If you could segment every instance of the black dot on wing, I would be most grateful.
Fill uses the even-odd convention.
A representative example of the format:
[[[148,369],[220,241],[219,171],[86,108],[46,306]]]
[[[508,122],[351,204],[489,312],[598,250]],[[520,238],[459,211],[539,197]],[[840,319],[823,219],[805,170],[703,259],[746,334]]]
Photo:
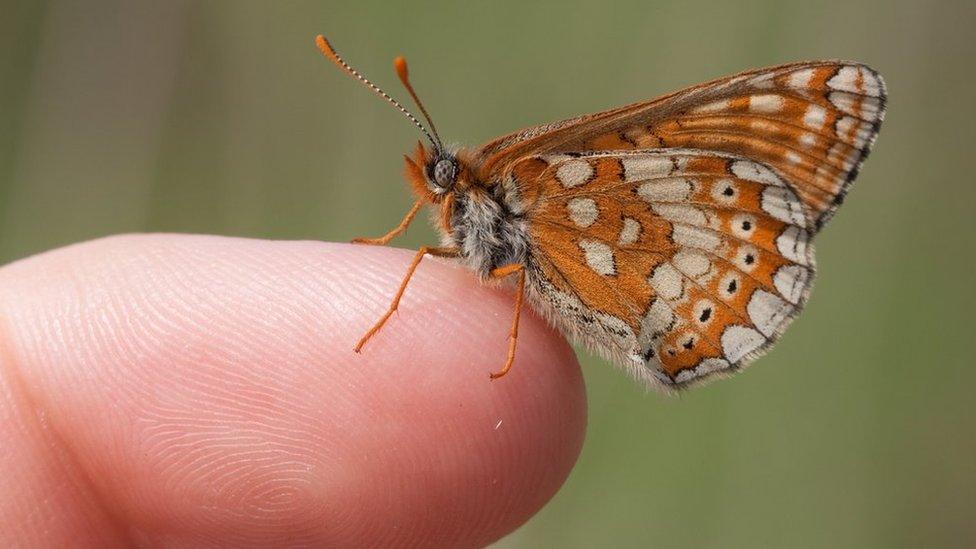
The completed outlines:
[[[749,221],[743,221],[742,224],[742,229],[746,231],[750,230],[752,226],[751,222]]]
[[[711,308],[705,308],[702,312],[699,317],[700,322],[706,322],[710,317],[712,312]]]
[[[752,265],[755,261],[755,257],[751,254],[747,254],[744,259],[745,264],[750,265]]]
[[[694,338],[690,338],[690,339],[685,342],[684,342],[682,346],[687,350],[691,350],[694,344]]]
[[[726,187],[723,192],[723,195],[730,197],[734,195],[734,190],[730,187]]]
[[[729,282],[727,289],[730,294],[734,293],[737,289],[737,280],[733,280]]]

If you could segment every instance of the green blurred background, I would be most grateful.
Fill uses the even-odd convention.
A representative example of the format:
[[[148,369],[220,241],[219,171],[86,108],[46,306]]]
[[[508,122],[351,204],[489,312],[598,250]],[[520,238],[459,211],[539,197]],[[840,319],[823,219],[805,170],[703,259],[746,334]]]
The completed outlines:
[[[889,112],[881,136],[848,201],[818,240],[820,277],[807,311],[772,352],[747,374],[670,399],[648,394],[599,359],[584,358],[591,410],[588,439],[578,466],[561,492],[537,517],[498,545],[717,547],[976,547],[976,456],[973,333],[976,180],[972,169],[976,137],[975,2],[689,2],[415,3],[403,8],[385,3],[82,0],[0,2],[0,263],[76,241],[126,231],[203,232],[264,238],[341,240],[380,233],[394,225],[411,202],[401,178],[402,156],[419,136],[404,119],[319,57],[311,38],[324,31],[352,63],[396,96],[403,97],[389,63],[397,53],[409,56],[414,82],[448,138],[472,145],[520,127],[638,100],[739,70],[809,58],[849,58],[867,62],[885,74],[890,92]],[[406,247],[433,242],[433,232],[421,223],[397,244]]]

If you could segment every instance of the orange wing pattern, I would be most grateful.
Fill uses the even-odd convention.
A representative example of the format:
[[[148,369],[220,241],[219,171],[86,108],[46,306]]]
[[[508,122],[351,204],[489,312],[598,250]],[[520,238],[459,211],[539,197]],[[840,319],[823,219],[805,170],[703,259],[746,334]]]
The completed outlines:
[[[768,347],[801,309],[814,274],[809,222],[801,200],[781,176],[762,164],[740,156],[688,149],[545,155],[525,159],[514,165],[505,180],[525,203],[534,248],[529,270],[534,303],[576,338],[630,368],[638,378],[672,388],[739,367]]]
[[[857,63],[823,61],[793,64],[748,72],[693,87],[655,100],[533,128],[495,140],[482,148],[481,176],[487,180],[523,156],[578,151],[638,150],[665,147],[695,148],[730,153],[767,164],[784,177],[800,196],[814,225],[820,228],[836,208],[869,152],[884,116],[886,96],[883,80],[874,70]]]

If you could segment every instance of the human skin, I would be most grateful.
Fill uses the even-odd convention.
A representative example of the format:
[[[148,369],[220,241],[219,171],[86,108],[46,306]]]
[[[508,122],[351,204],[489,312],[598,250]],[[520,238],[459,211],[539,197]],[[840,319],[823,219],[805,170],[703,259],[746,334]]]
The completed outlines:
[[[488,375],[504,363],[513,304],[511,289],[481,287],[470,272],[446,260],[425,258],[407,290],[399,311],[358,355],[351,348],[388,305],[413,254],[405,250],[313,242],[278,242],[189,235],[139,235],[107,238],[57,250],[0,267],[0,547],[228,546],[477,546],[492,542],[522,525],[556,493],[577,459],[585,432],[586,405],[582,377],[571,347],[527,307],[522,317],[516,363],[508,376],[490,382]]]

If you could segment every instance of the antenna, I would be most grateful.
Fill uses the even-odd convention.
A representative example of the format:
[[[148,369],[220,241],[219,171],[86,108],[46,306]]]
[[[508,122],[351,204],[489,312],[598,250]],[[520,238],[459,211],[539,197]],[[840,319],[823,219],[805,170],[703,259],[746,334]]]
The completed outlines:
[[[345,62],[339,55],[323,35],[318,35],[315,40],[317,46],[324,56],[345,72],[379,95],[396,108],[417,126],[434,146],[439,150],[443,148],[439,138],[435,138],[436,130],[433,137],[419,120],[397,101]],[[402,79],[411,95],[420,107],[426,119],[430,123],[430,118],[420,103],[406,79],[406,66],[404,61]],[[396,70],[400,74],[399,63]]]
[[[428,112],[414,90],[409,80],[407,63],[405,57],[399,56],[394,59],[394,67],[401,82],[423,114],[431,130],[440,145],[441,142],[437,130]]]

